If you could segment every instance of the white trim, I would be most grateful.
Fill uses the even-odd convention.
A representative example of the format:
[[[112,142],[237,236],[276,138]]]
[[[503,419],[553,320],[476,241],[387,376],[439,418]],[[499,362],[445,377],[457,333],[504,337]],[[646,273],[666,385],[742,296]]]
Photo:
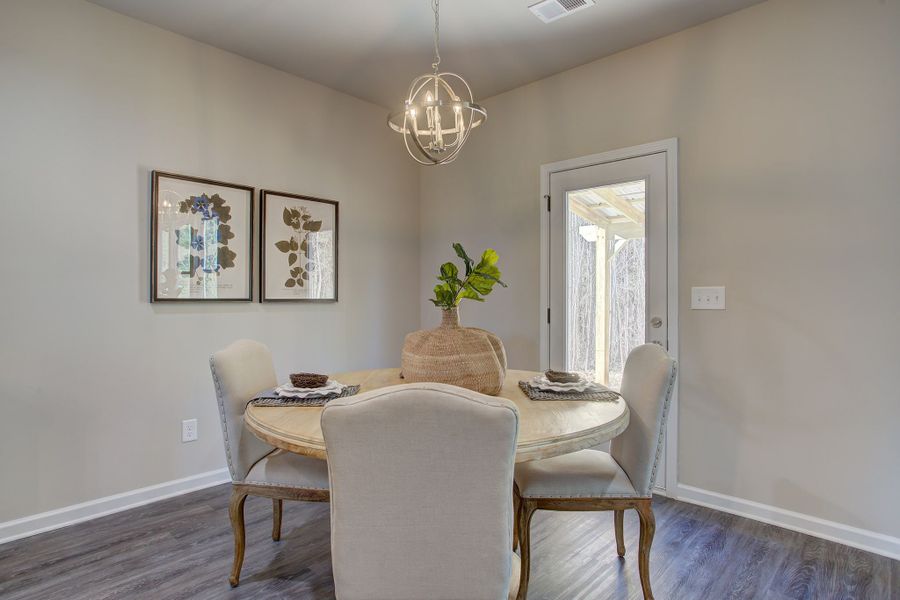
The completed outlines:
[[[228,469],[224,468],[101,498],[5,522],[0,523],[0,544],[82,522],[217,485],[232,481]]]
[[[678,138],[669,139],[541,165],[539,206],[542,214],[540,236],[541,249],[540,258],[539,346],[541,371],[549,368],[550,345],[547,315],[550,305],[549,281],[550,221],[546,198],[550,193],[550,174],[627,159],[665,152],[667,164],[667,259],[668,353],[677,360],[679,355],[678,298]],[[675,489],[677,482],[678,414],[678,391],[681,380],[677,380],[672,395],[666,433],[666,482],[660,482],[667,489]]]
[[[804,514],[683,484],[678,484],[675,499],[740,516],[867,551],[894,559],[900,559],[900,538],[835,522]]]
[[[679,234],[678,195],[678,141],[675,137],[658,143],[666,148],[667,164],[667,238],[668,278],[667,302],[668,312],[667,318],[668,352],[677,362],[679,355],[679,290],[678,261]],[[679,405],[678,401],[680,382],[676,375],[676,381],[673,387],[668,416],[665,445],[666,473],[665,488],[675,490],[678,483],[677,473],[678,463],[677,459],[678,439]]]

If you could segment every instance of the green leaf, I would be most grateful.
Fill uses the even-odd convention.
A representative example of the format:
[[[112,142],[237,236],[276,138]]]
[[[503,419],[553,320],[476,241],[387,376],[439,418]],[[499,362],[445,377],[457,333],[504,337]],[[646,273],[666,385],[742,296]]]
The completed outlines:
[[[323,221],[316,221],[308,220],[303,223],[302,228],[307,231],[316,232],[320,231]]]
[[[292,219],[291,212],[288,208],[284,208],[283,213],[283,222],[288,226],[292,226]]]
[[[290,270],[291,277],[295,278],[299,276],[302,271],[302,268],[298,266],[299,267],[295,267]]]
[[[297,251],[299,246],[298,245],[296,238],[292,236],[290,239],[290,249],[293,253]]]
[[[472,268],[473,261],[468,256],[461,244],[457,242],[452,244],[452,246],[458,257],[464,260],[465,266],[465,273],[467,277],[470,273]]]
[[[296,253],[290,253],[288,257],[288,262],[289,266],[294,264],[297,260],[298,257]]]
[[[489,248],[485,250],[480,261],[475,269],[478,270],[484,267],[497,265],[495,264],[499,261],[499,256],[495,250]]]
[[[476,275],[489,279],[499,284],[504,287],[508,286],[503,282],[500,279],[501,274],[499,270],[496,266],[486,266],[475,270]]]
[[[445,281],[456,280],[458,273],[458,269],[454,263],[450,262],[446,262],[440,266],[440,275],[439,280]]]
[[[296,284],[294,280],[293,279],[289,279],[285,281],[284,286],[290,288],[294,287]]]
[[[447,283],[437,284],[434,288],[435,298],[435,304],[439,306],[452,307],[453,305],[455,296],[451,290],[450,286]]]
[[[481,295],[487,295],[491,292],[495,282],[493,279],[487,278],[475,273],[467,279],[467,289],[473,290]]]
[[[474,300],[480,302],[484,302],[484,300],[477,292],[472,289],[468,286],[464,289],[463,289],[459,296],[460,299],[465,298]]]
[[[280,252],[286,253],[290,251],[290,245],[291,247],[290,241],[285,240],[274,243],[276,247]]]

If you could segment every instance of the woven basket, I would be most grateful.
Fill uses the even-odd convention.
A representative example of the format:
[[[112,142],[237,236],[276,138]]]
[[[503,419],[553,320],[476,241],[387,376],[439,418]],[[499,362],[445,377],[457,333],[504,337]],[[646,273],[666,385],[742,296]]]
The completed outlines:
[[[414,331],[406,336],[402,354],[402,373],[405,380],[411,382],[434,382],[451,384],[489,395],[496,395],[500,391],[506,375],[506,355],[504,346],[497,336],[482,329],[461,327],[459,323],[458,308],[442,310],[442,324],[435,329]]]

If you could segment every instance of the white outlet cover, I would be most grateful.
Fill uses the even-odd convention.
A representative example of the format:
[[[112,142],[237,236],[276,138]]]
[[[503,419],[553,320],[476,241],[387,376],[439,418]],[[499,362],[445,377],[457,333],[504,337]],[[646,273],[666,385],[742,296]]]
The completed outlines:
[[[182,420],[182,443],[196,441],[198,438],[198,424],[197,419]]]
[[[725,310],[726,304],[725,287],[706,286],[708,287],[691,287],[691,310]]]

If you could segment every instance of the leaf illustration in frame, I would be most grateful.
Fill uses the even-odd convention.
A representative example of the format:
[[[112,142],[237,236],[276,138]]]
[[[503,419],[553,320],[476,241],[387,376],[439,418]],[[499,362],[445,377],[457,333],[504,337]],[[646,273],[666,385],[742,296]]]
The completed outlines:
[[[218,251],[218,263],[221,268],[231,268],[235,266],[234,261],[237,255],[236,253],[226,246],[219,246]]]
[[[230,239],[235,238],[235,234],[232,231],[230,225],[220,224],[218,228],[218,242],[224,245],[228,245]]]

